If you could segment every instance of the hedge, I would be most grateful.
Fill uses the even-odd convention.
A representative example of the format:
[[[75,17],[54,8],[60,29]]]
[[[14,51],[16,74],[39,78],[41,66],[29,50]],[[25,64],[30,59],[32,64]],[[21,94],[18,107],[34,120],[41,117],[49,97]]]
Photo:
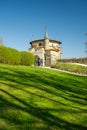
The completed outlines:
[[[34,55],[32,53],[24,51],[20,52],[21,54],[21,65],[24,65],[29,66],[33,64],[34,64],[35,58],[34,60]]]
[[[62,59],[58,60],[58,62],[62,62],[67,63],[65,62],[76,63],[87,64],[87,57],[83,57],[81,58],[72,58]]]
[[[11,48],[3,46],[0,46],[0,63],[2,63],[12,65],[24,65],[29,66],[33,64],[34,64],[34,59],[35,61],[34,57],[35,56],[31,53],[25,51],[19,52],[18,50]]]
[[[8,64],[13,65],[19,65],[21,61],[21,55],[19,51],[15,49],[6,47],[4,46],[0,46],[0,63]]]

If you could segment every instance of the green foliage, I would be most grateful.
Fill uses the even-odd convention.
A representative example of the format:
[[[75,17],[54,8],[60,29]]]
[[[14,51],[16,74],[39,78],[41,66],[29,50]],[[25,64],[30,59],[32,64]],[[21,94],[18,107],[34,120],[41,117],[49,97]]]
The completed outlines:
[[[41,68],[36,67],[14,66],[4,65],[0,65],[0,130],[87,130],[87,77],[85,76],[79,76],[62,72]]]
[[[7,48],[3,46],[0,46],[0,63],[6,63],[7,55]]]
[[[20,64],[21,58],[20,52],[15,49],[6,47],[4,46],[0,46],[0,63],[8,64],[12,65],[16,65]]]
[[[87,76],[87,67],[75,64],[69,63],[65,62],[67,63],[61,62],[59,62],[55,65],[53,65],[50,67],[63,70],[71,72],[73,72],[81,74],[86,74]]]
[[[19,51],[15,49],[11,48],[9,48],[10,56],[11,64],[15,65],[19,65],[21,61],[21,55]]]
[[[28,66],[34,64],[34,55],[31,53],[25,51],[21,52],[18,51],[18,50],[11,48],[6,47],[4,46],[0,46],[0,63],[2,63],[12,65],[21,65],[19,64]]]
[[[20,52],[21,54],[21,65],[24,65],[29,66],[33,64],[34,64],[34,55],[31,53],[24,51]]]

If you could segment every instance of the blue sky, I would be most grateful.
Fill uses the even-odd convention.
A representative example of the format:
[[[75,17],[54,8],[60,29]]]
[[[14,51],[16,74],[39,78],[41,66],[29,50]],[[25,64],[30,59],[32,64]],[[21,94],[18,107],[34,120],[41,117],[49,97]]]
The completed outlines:
[[[21,51],[23,50],[28,51],[29,45],[29,43],[32,39],[32,34],[34,35],[34,39],[39,39],[44,37],[45,25],[46,27],[47,25],[49,38],[54,39],[57,37],[57,41],[58,40],[62,42],[61,46],[62,48],[62,58],[82,57],[86,56],[85,55],[85,47],[84,43],[87,42],[87,36],[84,35],[87,31],[87,0],[0,0],[0,37],[2,37],[5,45],[9,47],[15,48]]]

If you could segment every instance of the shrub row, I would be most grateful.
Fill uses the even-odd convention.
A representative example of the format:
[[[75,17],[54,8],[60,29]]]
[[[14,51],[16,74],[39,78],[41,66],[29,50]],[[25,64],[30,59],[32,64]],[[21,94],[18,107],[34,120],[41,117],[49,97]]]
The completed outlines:
[[[67,63],[59,62],[55,65],[50,66],[53,68],[54,68],[67,71],[76,73],[80,74],[84,74],[87,75],[87,67],[83,66],[70,63]]]
[[[34,58],[33,54],[25,51],[19,52],[18,50],[11,48],[6,47],[4,46],[0,46],[0,63],[2,63],[12,65],[30,65],[34,64]]]
[[[87,64],[87,57],[82,57],[84,58],[76,58],[64,59],[58,60],[58,62],[65,62],[63,63],[67,62],[76,63]]]
[[[21,65],[25,65],[29,66],[34,64],[35,59],[33,54],[25,51],[20,52],[21,54]]]

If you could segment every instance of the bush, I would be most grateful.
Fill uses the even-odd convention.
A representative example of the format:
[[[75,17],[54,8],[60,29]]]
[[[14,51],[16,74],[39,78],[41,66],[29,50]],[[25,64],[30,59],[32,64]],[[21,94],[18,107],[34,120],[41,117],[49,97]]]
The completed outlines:
[[[7,48],[9,49],[9,54],[10,58],[9,56],[11,63],[11,64],[15,65],[19,65],[21,62],[21,55],[19,51],[15,49],[11,48]]]
[[[33,64],[34,64],[34,59],[35,61],[34,57],[35,56],[31,53],[24,51],[20,52],[21,54],[21,65],[24,65],[29,66]]]
[[[87,75],[87,67],[83,66],[70,63],[64,62],[59,62],[55,65],[50,66],[53,68],[54,68],[67,71],[76,73],[83,74]]]
[[[25,51],[19,52],[18,50],[11,48],[6,47],[4,46],[0,46],[0,63],[2,63],[12,65],[21,65],[19,64],[23,65],[27,65],[26,66],[34,64],[34,55],[31,53]]]
[[[0,63],[6,63],[7,55],[7,48],[3,46],[0,46]]]
[[[0,46],[0,63],[8,64],[13,65],[19,65],[21,61],[21,57],[20,52],[15,49],[6,47],[4,46]]]

